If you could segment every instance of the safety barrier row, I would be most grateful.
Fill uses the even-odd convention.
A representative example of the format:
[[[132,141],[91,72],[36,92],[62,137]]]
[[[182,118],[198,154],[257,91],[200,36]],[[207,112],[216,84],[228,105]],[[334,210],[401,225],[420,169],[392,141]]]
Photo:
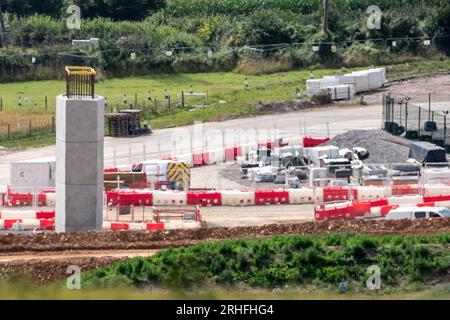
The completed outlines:
[[[0,230],[9,230],[13,229],[18,230],[26,230],[43,229],[50,230],[54,229],[55,222],[54,219],[27,219],[0,219]]]
[[[13,219],[54,219],[55,217],[55,211],[33,211],[29,210],[31,211],[0,211],[0,219],[4,219],[8,220]]]
[[[118,231],[125,230],[161,230],[161,231],[165,229],[165,227],[164,223],[128,223],[114,222],[104,221],[103,224],[103,229],[106,230]]]
[[[258,190],[254,191],[240,190],[210,191],[195,191],[193,190],[185,192],[173,191],[131,190],[127,189],[119,190],[113,190],[106,193],[106,201],[108,205],[131,206],[129,205],[140,206],[183,206],[188,205],[211,206],[242,206],[296,204],[304,204],[313,203],[313,189],[305,188],[301,189],[277,190]]]

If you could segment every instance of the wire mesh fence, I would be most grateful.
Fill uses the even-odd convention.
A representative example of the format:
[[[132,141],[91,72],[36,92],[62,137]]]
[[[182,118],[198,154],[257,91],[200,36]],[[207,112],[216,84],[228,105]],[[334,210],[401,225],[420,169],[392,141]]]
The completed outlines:
[[[410,103],[408,97],[394,97],[390,95],[383,95],[383,127],[385,131],[397,136],[403,136],[410,140],[424,141],[432,143],[445,148],[450,153],[450,137],[447,128],[447,121],[448,111],[437,111],[432,109],[431,99],[428,108],[421,107]]]

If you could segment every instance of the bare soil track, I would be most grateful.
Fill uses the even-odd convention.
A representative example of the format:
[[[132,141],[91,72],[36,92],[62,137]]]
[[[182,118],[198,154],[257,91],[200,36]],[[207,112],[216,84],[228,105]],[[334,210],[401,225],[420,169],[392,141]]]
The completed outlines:
[[[257,238],[281,235],[317,235],[335,233],[350,233],[374,235],[391,235],[398,234],[403,235],[432,234],[450,232],[450,219],[429,219],[412,221],[365,220],[324,222],[319,223],[311,222],[299,224],[276,224],[257,227],[211,228],[192,230],[178,230],[162,232],[155,231],[95,232],[65,234],[47,233],[31,235],[4,234],[0,236],[0,273],[10,278],[19,275],[27,274],[35,282],[47,282],[67,277],[67,266],[72,265],[79,265],[83,273],[94,268],[104,267],[118,261],[138,256],[150,256],[160,249],[188,246],[199,243],[238,238]]]

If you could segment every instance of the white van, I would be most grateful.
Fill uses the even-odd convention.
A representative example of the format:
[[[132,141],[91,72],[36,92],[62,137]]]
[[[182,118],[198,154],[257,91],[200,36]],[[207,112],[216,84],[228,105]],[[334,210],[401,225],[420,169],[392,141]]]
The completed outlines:
[[[386,215],[385,219],[390,220],[412,219],[412,220],[416,219],[427,218],[446,218],[450,217],[450,210],[444,207],[401,207],[392,210]]]

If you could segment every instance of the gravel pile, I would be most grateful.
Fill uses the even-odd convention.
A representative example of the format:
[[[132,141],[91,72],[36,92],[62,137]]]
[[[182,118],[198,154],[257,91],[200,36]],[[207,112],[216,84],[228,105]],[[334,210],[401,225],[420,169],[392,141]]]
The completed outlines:
[[[367,149],[371,156],[363,162],[367,163],[379,164],[398,163],[402,163],[409,159],[409,148],[383,139],[395,139],[391,135],[381,130],[355,130],[337,136],[325,145],[332,145],[341,148],[361,147]]]

